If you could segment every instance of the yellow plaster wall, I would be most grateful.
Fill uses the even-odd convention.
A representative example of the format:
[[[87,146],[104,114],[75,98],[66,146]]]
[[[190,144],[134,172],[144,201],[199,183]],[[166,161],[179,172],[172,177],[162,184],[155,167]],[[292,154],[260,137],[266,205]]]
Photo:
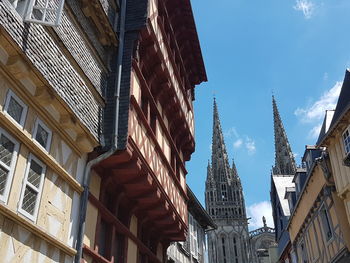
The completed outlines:
[[[59,175],[52,170],[50,164],[46,163],[39,155],[43,155],[43,151],[40,147],[35,145],[29,149],[26,144],[22,141],[25,138],[30,141],[34,141],[32,137],[36,120],[39,118],[52,130],[52,135],[51,148],[49,153],[51,157],[66,173],[75,178],[79,157],[76,152],[72,150],[65,141],[55,130],[40,114],[33,109],[33,101],[24,99],[17,91],[22,88],[16,86],[10,81],[0,71],[0,114],[3,114],[3,106],[5,102],[7,94],[10,89],[28,106],[28,110],[23,128],[16,124],[11,120],[11,126],[5,126],[0,122],[0,126],[19,142],[19,151],[18,153],[8,200],[7,204],[0,204],[20,215],[18,209],[28,157],[30,152],[46,164],[46,171],[41,195],[37,219],[33,223],[67,245],[70,230],[69,226],[72,214],[72,198],[75,191],[70,182],[67,182],[62,175]],[[43,244],[35,232],[24,231],[22,226],[11,223],[13,226],[14,236],[22,234],[31,237],[23,241],[13,238],[9,239],[5,234],[0,234],[0,249],[5,247],[9,244],[20,251],[28,251],[25,253],[35,255],[35,244]],[[18,130],[23,131],[23,135],[13,134],[14,130]],[[56,248],[52,249],[57,251],[59,256],[61,252]],[[10,217],[6,222],[13,222]],[[61,255],[58,260],[64,261]],[[37,262],[28,259],[26,262]],[[10,116],[4,115],[4,116],[10,120]],[[49,245],[41,245],[47,247]]]
[[[89,189],[91,194],[98,199],[99,199],[100,191],[101,179],[99,175],[94,171],[91,171],[90,185]]]
[[[137,262],[137,258],[138,252],[137,245],[130,239],[128,239],[128,248],[127,253],[128,263],[135,263]],[[138,221],[136,216],[134,215],[132,215],[130,222],[130,226],[129,228],[131,233],[137,236],[137,231]]]
[[[94,206],[89,203],[87,205],[86,221],[84,238],[83,239],[83,243],[88,246],[93,248],[95,239],[96,227],[97,221],[98,211]]]
[[[1,257],[0,262],[10,262],[14,263],[33,262],[72,262],[73,258],[67,255],[66,254],[47,242],[20,226],[10,219],[0,214],[0,234],[1,238],[0,253]]]
[[[345,156],[345,153],[343,145],[341,138],[341,134],[339,132],[334,138],[330,140],[328,148],[329,154],[330,152],[330,157],[333,175],[336,185],[338,193],[342,193],[347,190],[350,190],[350,168],[343,165],[343,160]]]
[[[317,166],[316,166],[306,187],[302,195],[298,205],[295,209],[296,209],[291,220],[288,230],[290,234],[291,242],[293,243],[303,224],[319,193],[322,189],[325,183],[325,181],[322,170]]]
[[[131,239],[128,239],[128,248],[127,255],[128,263],[137,263],[137,257],[138,253],[137,246]]]

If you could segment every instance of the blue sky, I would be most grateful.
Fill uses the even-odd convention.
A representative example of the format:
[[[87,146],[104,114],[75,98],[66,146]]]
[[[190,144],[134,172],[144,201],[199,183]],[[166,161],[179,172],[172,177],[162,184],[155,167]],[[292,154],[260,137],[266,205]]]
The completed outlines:
[[[349,22],[350,0],[267,0],[263,1],[241,0],[191,0],[209,81],[197,87],[195,104],[196,132],[196,151],[187,165],[188,171],[187,182],[204,206],[204,191],[207,161],[211,156],[210,148],[212,135],[212,113],[213,93],[216,96],[227,149],[231,159],[234,157],[243,185],[248,213],[252,216],[251,228],[259,226],[262,215],[266,215],[271,226],[271,218],[269,207],[270,169],[274,162],[274,145],[271,94],[275,94],[281,116],[293,151],[299,164],[306,144],[315,144],[318,129],[323,117],[324,110],[334,108],[346,68],[350,66],[350,45]]]

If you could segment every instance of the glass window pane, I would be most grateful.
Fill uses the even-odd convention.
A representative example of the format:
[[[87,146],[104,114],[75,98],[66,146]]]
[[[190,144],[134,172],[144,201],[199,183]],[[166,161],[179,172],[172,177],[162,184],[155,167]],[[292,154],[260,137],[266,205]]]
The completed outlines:
[[[36,136],[35,138],[37,142],[45,148],[46,148],[48,140],[49,134],[40,124],[38,124]]]
[[[24,196],[23,198],[22,209],[29,213],[29,214],[33,215],[35,210],[35,206],[37,198],[38,193],[29,187],[27,186],[25,190]]]
[[[2,162],[8,166],[10,166],[12,157],[14,150],[15,144],[8,139],[7,137],[2,134],[1,133],[0,142],[0,159]]]
[[[39,188],[42,171],[42,167],[33,160],[31,160],[31,163],[28,175],[28,179],[27,180],[34,186],[38,188]]]
[[[0,195],[3,195],[5,190],[8,177],[8,172],[9,174],[8,170],[7,170],[1,166],[0,167]]]
[[[16,122],[20,123],[21,118],[23,111],[23,107],[12,97],[11,97],[9,102],[9,106],[8,107],[7,112]]]

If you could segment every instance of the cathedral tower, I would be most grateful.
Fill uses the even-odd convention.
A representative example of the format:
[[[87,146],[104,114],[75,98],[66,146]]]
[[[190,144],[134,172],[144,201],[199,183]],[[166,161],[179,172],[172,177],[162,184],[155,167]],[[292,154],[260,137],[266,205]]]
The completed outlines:
[[[296,170],[296,166],[293,154],[278,110],[276,102],[274,97],[272,97],[273,116],[274,128],[275,154],[275,164],[272,168],[271,181],[271,189],[270,191],[272,210],[275,228],[275,235],[278,246],[278,257],[283,259],[288,252],[290,241],[289,235],[287,228],[290,212],[288,201],[285,197],[287,188],[291,189],[295,187],[293,180]]]
[[[216,101],[214,99],[213,122],[212,154],[211,161],[207,168],[206,193],[205,199],[207,211],[211,216],[218,227],[216,230],[208,233],[208,249],[209,263],[245,263],[249,262],[249,254],[247,242],[249,237],[245,206],[241,182],[237,172],[234,160],[230,168],[229,162],[219,117]]]
[[[275,151],[275,165],[273,168],[273,175],[294,175],[296,170],[296,166],[293,154],[282,122],[277,106],[274,96],[272,98],[273,109],[274,129]]]

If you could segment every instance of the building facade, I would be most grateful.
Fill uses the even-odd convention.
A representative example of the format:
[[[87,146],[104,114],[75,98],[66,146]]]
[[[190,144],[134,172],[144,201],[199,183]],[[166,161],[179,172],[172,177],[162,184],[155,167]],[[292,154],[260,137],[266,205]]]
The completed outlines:
[[[290,189],[295,187],[293,180],[294,174],[296,171],[296,166],[293,154],[280,116],[275,99],[273,96],[272,100],[273,108],[274,129],[275,151],[275,164],[272,169],[271,180],[271,190],[270,192],[272,209],[275,228],[276,241],[278,245],[278,257],[281,262],[290,262],[291,245],[288,230],[286,229],[290,215],[290,211],[288,203],[288,199],[286,199],[286,193],[288,188]]]
[[[76,248],[79,220],[79,205],[83,188],[82,183],[89,152],[95,147],[100,145],[100,114],[105,104],[103,98],[109,72],[108,67],[109,50],[117,48],[118,42],[111,23],[116,16],[118,8],[110,1],[105,1],[104,8],[93,1],[50,1],[49,6],[43,5],[43,1],[21,1],[5,0],[0,2],[0,199],[0,253],[2,262],[72,262],[77,252]],[[96,16],[91,16],[92,11]]]
[[[212,219],[205,210],[200,203],[189,187],[187,187],[187,191],[189,199],[187,204],[188,210],[189,220],[188,218],[189,226],[189,231],[185,242],[178,242],[172,243],[169,247],[167,251],[168,263],[205,263],[206,239],[206,231],[213,231],[216,227]]]
[[[275,241],[275,230],[267,226],[265,217],[262,218],[263,223],[263,227],[254,230],[249,232],[250,240],[249,240],[251,255],[249,263],[277,263],[277,244]]]
[[[138,0],[124,0],[120,7],[120,30],[119,43],[123,44],[122,55],[116,66],[122,69],[121,79],[107,90],[107,105],[104,113],[104,140],[107,146],[96,153],[99,162],[93,165],[88,186],[85,227],[82,250],[84,262],[166,262],[166,249],[172,241],[185,241],[188,231],[188,220],[186,178],[187,171],[185,165],[194,150],[194,127],[193,104],[195,86],[206,80],[206,75],[191,7],[190,1]]]
[[[5,0],[0,2],[0,249],[4,262],[82,262],[165,262],[165,251],[170,242],[184,239],[188,229],[186,174],[185,164],[194,150],[194,124],[193,111],[194,87],[206,79],[206,75],[191,7],[190,1],[105,0],[77,1],[72,0],[32,1]]]
[[[349,251],[350,249],[350,234],[349,230],[350,220],[350,197],[349,192],[350,188],[349,183],[350,172],[349,163],[349,149],[348,145],[349,137],[349,126],[350,120],[349,116],[350,108],[349,102],[350,94],[350,73],[347,68],[343,83],[335,110],[326,111],[326,113],[317,144],[320,147],[326,147],[326,154],[328,161],[322,167],[326,172],[325,176],[327,181],[331,179],[334,180],[335,189],[333,188],[332,196],[335,194],[340,197],[341,202],[336,204],[338,208],[337,213],[339,217],[339,224],[344,234],[344,239],[345,245]]]
[[[249,262],[249,247],[248,242],[249,238],[248,225],[246,214],[243,192],[241,182],[235,164],[230,167],[227,153],[219,117],[217,105],[214,98],[213,129],[212,156],[211,164],[208,164],[207,173],[205,199],[207,212],[213,219],[217,226],[217,230],[208,232],[208,251],[209,263],[238,263]]]
[[[334,182],[332,178],[327,178],[328,171],[325,167],[329,167],[327,155],[324,150],[311,146],[307,146],[302,160],[306,169],[305,174],[297,173],[296,177],[305,176],[305,181],[296,178],[296,188],[301,189],[297,194],[297,201],[290,200],[289,204],[293,205],[290,207],[291,213],[288,229],[290,235],[292,247],[292,262],[298,263],[311,262],[346,262],[348,251],[344,238],[344,228],[339,224],[344,213],[344,207],[341,207],[341,201],[334,191]],[[349,226],[347,226],[347,233],[349,230]]]

